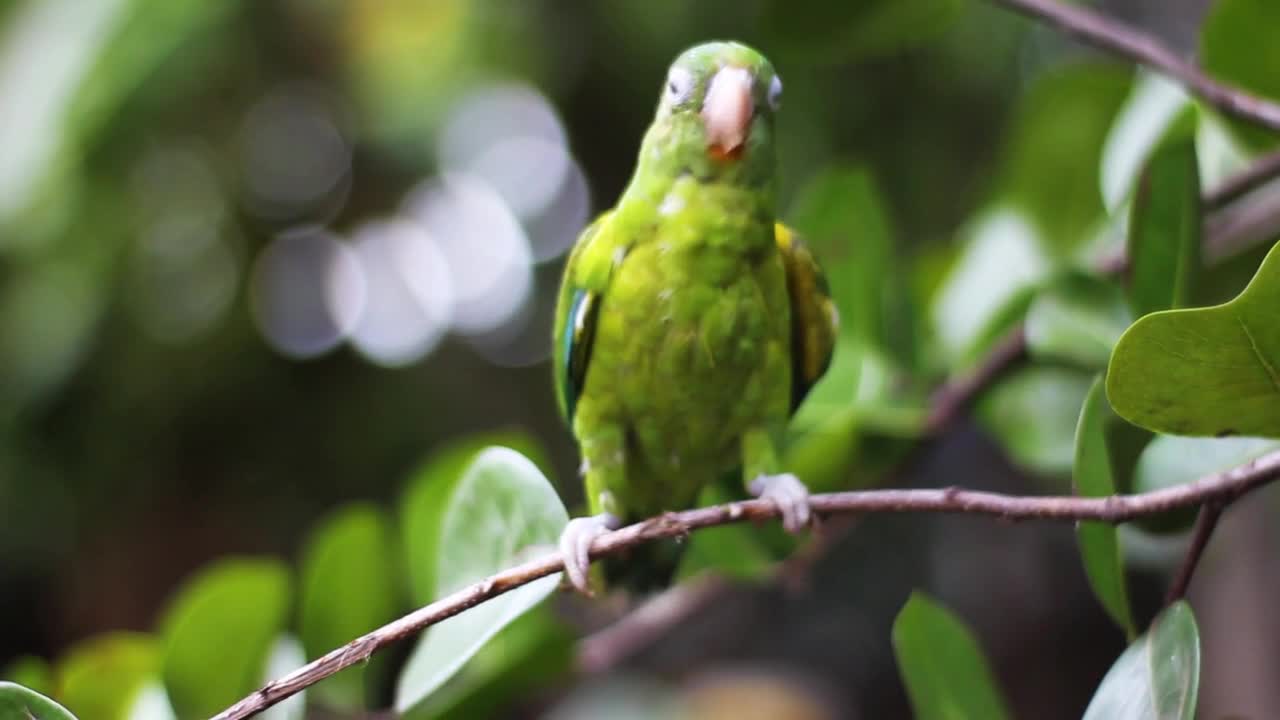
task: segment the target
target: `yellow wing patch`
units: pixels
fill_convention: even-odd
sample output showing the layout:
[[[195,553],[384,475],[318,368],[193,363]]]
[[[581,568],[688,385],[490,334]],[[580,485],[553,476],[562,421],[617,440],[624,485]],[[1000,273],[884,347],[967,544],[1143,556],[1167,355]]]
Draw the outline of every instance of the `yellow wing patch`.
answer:
[[[808,392],[827,370],[833,353],[838,332],[839,318],[825,277],[816,259],[801,238],[781,223],[775,225],[775,240],[784,264],[791,307],[791,338],[792,378],[791,409],[795,411]]]

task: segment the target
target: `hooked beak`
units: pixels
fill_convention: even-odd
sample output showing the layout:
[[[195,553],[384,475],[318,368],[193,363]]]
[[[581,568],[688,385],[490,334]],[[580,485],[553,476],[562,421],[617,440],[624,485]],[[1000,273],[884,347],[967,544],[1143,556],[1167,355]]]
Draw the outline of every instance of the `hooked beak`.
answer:
[[[717,71],[710,82],[701,112],[708,143],[708,149],[712,154],[726,159],[735,158],[739,155],[747,137],[753,116],[754,106],[752,96],[752,75],[746,68],[727,66]]]

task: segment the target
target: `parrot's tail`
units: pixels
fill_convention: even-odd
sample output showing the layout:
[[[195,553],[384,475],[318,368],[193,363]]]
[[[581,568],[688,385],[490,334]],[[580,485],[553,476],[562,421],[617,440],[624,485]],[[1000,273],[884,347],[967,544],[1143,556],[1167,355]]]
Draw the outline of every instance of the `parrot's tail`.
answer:
[[[670,587],[684,551],[684,546],[673,539],[640,544],[622,553],[606,558],[603,562],[605,584],[610,590],[623,589],[635,594],[650,594]]]

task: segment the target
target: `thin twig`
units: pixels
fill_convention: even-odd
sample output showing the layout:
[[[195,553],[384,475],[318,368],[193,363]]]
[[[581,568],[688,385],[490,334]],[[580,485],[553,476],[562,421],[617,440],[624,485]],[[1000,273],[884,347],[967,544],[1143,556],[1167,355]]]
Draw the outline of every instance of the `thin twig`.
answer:
[[[1280,151],[1274,151],[1256,159],[1247,167],[1204,194],[1202,198],[1202,205],[1205,211],[1211,212],[1220,209],[1280,176]]]
[[[1166,604],[1172,604],[1184,597],[1196,568],[1225,508],[1224,503],[1210,502],[1202,506],[1197,517],[1190,544],[1182,563],[1169,589],[1166,599]]]
[[[821,516],[855,513],[940,513],[991,516],[1006,520],[1098,521],[1116,524],[1151,515],[1211,503],[1226,504],[1280,476],[1280,450],[1227,471],[1209,475],[1191,483],[1136,495],[1089,498],[1066,496],[1014,496],[956,488],[903,490],[893,489],[843,492],[815,495],[810,498],[813,510]],[[556,553],[507,569],[434,602],[353,641],[268,684],[216,716],[214,720],[238,720],[252,716],[339,671],[364,660],[383,647],[406,638],[481,603],[563,569],[562,557]],[[777,519],[777,506],[770,500],[747,500],[657,516],[599,537],[592,545],[591,556],[593,560],[648,542],[685,536],[696,530],[739,522]]]
[[[975,399],[1008,371],[1027,357],[1027,346],[1024,328],[1020,323],[995,345],[991,349],[979,366],[972,371],[945,383],[934,393],[930,403],[930,411],[925,423],[925,436],[937,435],[950,426],[958,416],[965,412]]]
[[[577,667],[585,673],[597,673],[609,670],[653,643],[657,637],[673,626],[697,613],[722,596],[730,584],[724,578],[714,575],[702,576],[680,583],[649,599],[611,625],[581,640],[577,649]]]
[[[1186,61],[1151,36],[1107,17],[1086,6],[1053,0],[992,0],[998,4],[1030,17],[1040,20],[1087,43],[1134,61],[1171,77],[1204,101],[1224,113],[1274,131],[1280,131],[1280,105],[1214,79],[1197,66]]]

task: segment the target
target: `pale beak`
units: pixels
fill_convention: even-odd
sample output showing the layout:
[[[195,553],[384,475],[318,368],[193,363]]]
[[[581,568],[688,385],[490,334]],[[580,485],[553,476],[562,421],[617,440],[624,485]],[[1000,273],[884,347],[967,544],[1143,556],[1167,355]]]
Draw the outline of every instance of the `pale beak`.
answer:
[[[726,66],[717,71],[711,80],[706,93],[701,113],[706,132],[709,149],[726,157],[736,156],[746,140],[753,116],[752,75],[748,70],[740,67]]]

